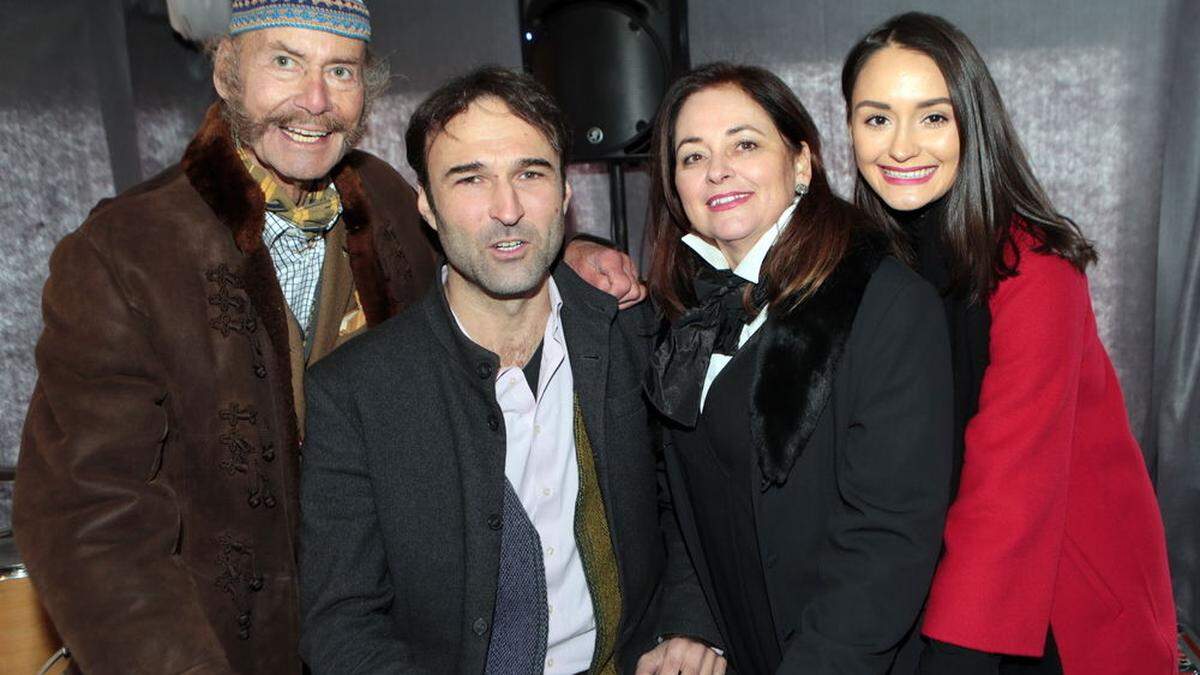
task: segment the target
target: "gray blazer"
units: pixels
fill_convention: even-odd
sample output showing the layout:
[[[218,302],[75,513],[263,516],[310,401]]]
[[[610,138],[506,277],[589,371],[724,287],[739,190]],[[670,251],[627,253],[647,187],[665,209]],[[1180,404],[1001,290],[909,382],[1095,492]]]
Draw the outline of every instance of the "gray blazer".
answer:
[[[447,306],[442,284],[436,282],[421,302],[327,357],[306,376],[308,415],[301,485],[301,654],[316,673],[483,672],[496,591],[504,484],[505,431],[493,384],[499,358],[470,341],[459,331]],[[615,300],[586,284],[561,263],[553,275],[564,301],[561,315],[576,389],[594,451],[597,472],[616,551],[623,602],[616,652],[621,671],[632,671],[638,657],[655,643],[655,625],[708,638],[710,622],[700,592],[673,594],[696,601],[687,607],[677,602],[664,617],[658,596],[670,548],[678,561],[686,559],[667,503],[640,385],[653,328],[646,308],[618,313]]]

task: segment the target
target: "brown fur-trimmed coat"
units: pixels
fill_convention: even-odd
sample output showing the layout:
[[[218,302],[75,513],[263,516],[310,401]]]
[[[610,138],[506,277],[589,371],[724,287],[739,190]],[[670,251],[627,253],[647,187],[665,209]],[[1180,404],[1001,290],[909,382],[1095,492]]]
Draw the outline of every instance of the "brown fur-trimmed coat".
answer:
[[[388,164],[363,152],[351,152],[333,171],[345,211],[329,237],[312,343],[305,353],[262,240],[264,198],[243,167],[215,105],[177,166],[95,208],[85,223],[61,242],[52,256],[44,298],[44,330],[35,352],[39,373],[23,436],[14,506],[16,538],[38,592],[79,667],[86,673],[299,673],[295,534],[298,516],[300,382],[304,367],[334,347],[359,323],[376,324],[419,297],[434,274],[435,256],[416,210],[414,192]]]

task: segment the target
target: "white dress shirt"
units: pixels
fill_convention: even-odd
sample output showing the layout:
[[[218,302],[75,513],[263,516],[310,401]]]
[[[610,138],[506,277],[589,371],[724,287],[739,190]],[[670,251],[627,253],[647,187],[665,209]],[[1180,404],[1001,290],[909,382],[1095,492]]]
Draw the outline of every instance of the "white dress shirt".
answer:
[[[733,271],[738,277],[755,284],[759,283],[761,267],[766,256],[777,239],[787,226],[799,200],[795,199],[783,212],[774,224],[763,233]],[[695,234],[690,233],[682,236],[682,241],[691,248],[716,270],[730,270],[729,264],[721,250]],[[708,391],[718,375],[732,359],[732,355],[712,353],[702,387],[699,409],[703,410]],[[743,325],[737,345],[739,350],[765,322],[767,317],[767,308],[763,308],[751,322]]]
[[[543,337],[536,396],[531,390],[521,366],[502,367],[495,381],[496,397],[504,416],[506,435],[505,474],[536,530],[542,546],[548,605],[548,628],[545,673],[579,673],[590,667],[596,641],[596,628],[590,591],[575,538],[575,507],[579,492],[579,473],[574,436],[574,389],[566,342],[560,321],[562,299],[552,277],[548,280],[551,308]]]

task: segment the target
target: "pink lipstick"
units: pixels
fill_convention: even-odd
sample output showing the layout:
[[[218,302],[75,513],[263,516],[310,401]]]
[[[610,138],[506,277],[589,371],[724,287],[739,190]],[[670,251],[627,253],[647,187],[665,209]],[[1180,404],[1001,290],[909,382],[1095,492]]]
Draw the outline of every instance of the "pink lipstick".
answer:
[[[746,202],[749,198],[753,196],[753,192],[729,192],[716,195],[710,198],[706,201],[706,205],[710,211],[723,211],[735,208]]]

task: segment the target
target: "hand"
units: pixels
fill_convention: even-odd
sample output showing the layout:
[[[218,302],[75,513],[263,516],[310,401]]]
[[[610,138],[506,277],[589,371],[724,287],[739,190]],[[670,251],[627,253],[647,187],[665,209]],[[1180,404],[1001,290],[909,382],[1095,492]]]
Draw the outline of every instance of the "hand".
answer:
[[[673,675],[680,673],[687,675],[724,675],[727,666],[725,657],[719,655],[709,646],[699,641],[684,637],[676,637],[664,641],[652,650],[646,653],[639,659],[636,670],[636,675]]]
[[[620,309],[626,309],[644,300],[647,293],[645,287],[638,278],[638,271],[629,255],[587,239],[576,238],[568,243],[564,252],[564,260],[584,281],[616,298]]]

